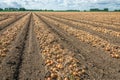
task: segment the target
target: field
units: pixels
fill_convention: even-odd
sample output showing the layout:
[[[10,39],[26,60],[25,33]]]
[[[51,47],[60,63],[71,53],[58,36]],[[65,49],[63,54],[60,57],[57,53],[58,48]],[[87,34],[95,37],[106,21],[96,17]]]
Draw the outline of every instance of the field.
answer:
[[[0,80],[120,80],[120,13],[114,12],[1,12],[0,15]]]

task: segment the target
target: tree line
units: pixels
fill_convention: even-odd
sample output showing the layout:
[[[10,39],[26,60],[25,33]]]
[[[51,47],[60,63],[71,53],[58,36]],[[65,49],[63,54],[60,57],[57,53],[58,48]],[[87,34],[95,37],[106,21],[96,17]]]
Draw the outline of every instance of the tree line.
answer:
[[[102,9],[96,8],[92,9],[89,10],[93,12],[97,11],[108,12],[110,10],[107,8]],[[116,10],[118,9],[112,10],[115,12],[120,12],[120,9]]]
[[[26,9],[24,8],[3,8],[5,9],[1,8],[0,7],[0,11],[26,11]]]
[[[96,8],[92,9],[89,10],[91,11],[103,11],[108,12],[110,10],[107,8],[102,9]]]
[[[51,10],[43,9],[45,10],[39,9],[40,10],[36,9],[31,9],[19,8],[0,8],[0,11],[53,11],[55,10]]]
[[[43,11],[52,12],[56,11],[61,12],[81,12],[80,10],[51,10],[43,9],[45,10],[41,9],[40,10],[36,9],[32,9],[18,8],[3,8],[5,9],[1,8],[0,7],[0,11]],[[89,12],[89,11],[92,12],[101,12],[99,11],[104,12],[109,12],[109,9],[107,8],[101,9],[97,8],[93,8],[89,10],[83,10],[82,12]],[[120,9],[115,9],[117,10],[112,10],[115,12],[120,12]]]

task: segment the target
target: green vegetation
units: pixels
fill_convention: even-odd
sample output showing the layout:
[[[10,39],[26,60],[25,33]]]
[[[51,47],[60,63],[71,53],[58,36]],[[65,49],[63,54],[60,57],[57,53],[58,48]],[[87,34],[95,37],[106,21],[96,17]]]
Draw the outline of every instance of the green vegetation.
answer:
[[[19,8],[19,11],[26,11],[26,9],[24,8]]]
[[[119,10],[113,10],[116,12],[120,12],[120,8]]]
[[[0,11],[3,11],[2,7],[1,9],[0,7]]]
[[[108,8],[104,8],[103,10],[96,8],[92,9],[89,10],[92,12],[98,11],[96,12],[100,11],[104,12],[102,11],[107,12],[110,10]]]
[[[3,8],[5,9],[1,8],[0,7],[0,11],[35,11],[48,12],[109,12],[109,9],[107,8],[102,9],[96,8],[92,8],[94,9],[79,11],[81,10],[54,10],[40,9],[32,9],[18,8]],[[116,10],[111,11],[113,12],[120,12],[120,9]]]
[[[1,8],[0,7],[0,11],[26,11],[26,9],[24,8],[3,8],[5,9]]]

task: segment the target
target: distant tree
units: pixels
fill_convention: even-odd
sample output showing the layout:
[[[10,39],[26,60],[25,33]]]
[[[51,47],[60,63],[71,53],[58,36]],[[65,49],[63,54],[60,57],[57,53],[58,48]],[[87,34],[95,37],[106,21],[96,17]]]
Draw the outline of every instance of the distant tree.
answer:
[[[24,8],[19,8],[19,11],[26,11],[26,9]]]
[[[46,10],[52,12],[55,10]]]
[[[48,11],[46,8],[44,11]]]
[[[104,11],[109,11],[109,9],[108,8],[104,8]]]
[[[116,12],[120,12],[120,10],[113,10]]]
[[[9,11],[18,11],[18,8],[9,8]]]
[[[100,11],[100,9],[96,8],[92,9],[89,10],[91,11]]]
[[[6,11],[7,11],[10,9],[8,8],[3,9]]]
[[[8,11],[18,11],[18,8],[6,8],[3,10]]]
[[[0,11],[3,11],[2,7],[1,9],[0,7]]]
[[[110,10],[107,8],[102,9],[104,10],[97,8],[93,8],[95,9],[90,9],[90,11],[104,11],[108,12]]]
[[[79,10],[66,10],[64,11],[71,12],[79,12]]]
[[[38,10],[41,11],[42,11],[42,9]]]

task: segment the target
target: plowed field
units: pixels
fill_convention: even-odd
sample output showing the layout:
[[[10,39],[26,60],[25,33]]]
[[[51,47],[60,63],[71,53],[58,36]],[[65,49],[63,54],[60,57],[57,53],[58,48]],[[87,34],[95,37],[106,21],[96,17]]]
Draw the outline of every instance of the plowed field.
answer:
[[[110,12],[72,12],[18,12],[3,12],[5,13],[0,13],[0,80],[120,80],[120,13]]]

